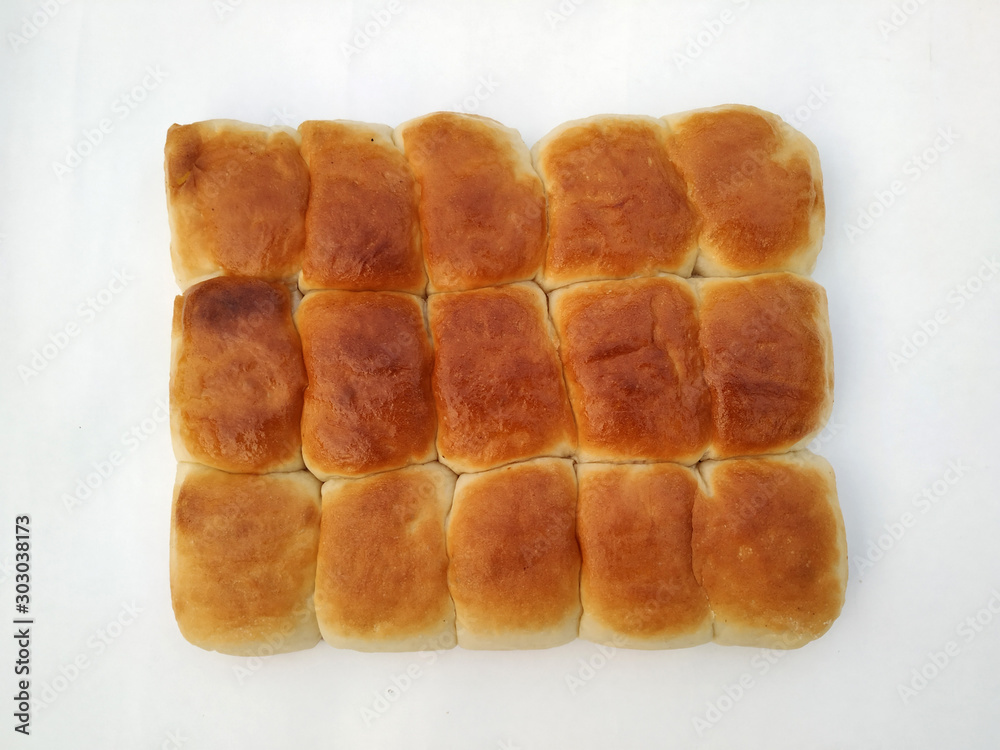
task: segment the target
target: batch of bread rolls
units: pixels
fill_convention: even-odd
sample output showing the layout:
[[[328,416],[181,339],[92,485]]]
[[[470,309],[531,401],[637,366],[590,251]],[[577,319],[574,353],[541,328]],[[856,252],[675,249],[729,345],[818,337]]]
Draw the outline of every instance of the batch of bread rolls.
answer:
[[[565,123],[528,149],[518,132],[487,118],[442,111],[395,128],[349,121],[306,121],[297,130],[216,120],[169,128],[165,166],[173,270],[183,292],[174,305],[170,386],[172,438],[179,465],[173,499],[170,570],[173,609],[183,637],[201,648],[237,655],[274,654],[328,644],[363,651],[546,648],[579,638],[620,647],[658,649],[708,643],[795,649],[825,633],[842,609],[847,575],[845,535],[832,468],[805,448],[824,426],[832,407],[833,363],[825,291],[809,278],[823,239],[824,207],[819,157],[810,140],[770,113],[734,104],[660,118],[608,115]]]

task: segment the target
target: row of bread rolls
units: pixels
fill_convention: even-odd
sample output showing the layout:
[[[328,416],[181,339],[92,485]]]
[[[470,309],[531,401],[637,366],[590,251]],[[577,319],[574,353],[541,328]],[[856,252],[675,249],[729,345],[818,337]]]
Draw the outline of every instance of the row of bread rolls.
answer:
[[[458,291],[534,279],[546,290],[581,281],[658,274],[732,276],[778,271],[810,273],[821,246],[825,214],[819,160],[814,144],[775,115],[751,107],[731,105],[665,117],[603,115],[560,125],[529,150],[517,132],[485,117],[440,112],[412,120],[396,128],[348,121],[306,121],[297,130],[215,120],[170,128],[167,139],[165,168],[174,270],[181,287],[220,273],[274,280],[298,279],[300,289],[341,289],[359,291]]]
[[[360,476],[438,459],[456,472],[480,471],[539,456],[571,457],[590,462],[670,461],[691,465],[702,459],[778,453],[806,446],[824,426],[833,404],[833,362],[825,292],[817,283],[792,273],[690,280],[674,276],[583,282],[545,294],[533,281],[421,298],[400,292],[310,291],[293,311],[295,294],[280,283],[237,277],[215,277],[190,287],[175,303],[171,384],[171,426],[177,458],[232,472],[266,473],[307,468],[320,479]]]
[[[672,648],[706,643],[794,649],[825,633],[842,609],[847,574],[844,530],[832,470],[823,459],[803,450],[776,456],[701,462],[695,469],[675,464],[575,464],[567,459],[541,458],[458,477],[438,462],[352,479],[334,479],[322,485],[308,472],[242,476],[191,464],[180,464],[174,496],[171,541],[171,584],[174,610],[183,636],[199,647],[237,655],[263,655],[313,647],[321,637],[333,646],[366,651],[439,650],[457,645],[474,649],[546,648],[577,638],[628,648]]]

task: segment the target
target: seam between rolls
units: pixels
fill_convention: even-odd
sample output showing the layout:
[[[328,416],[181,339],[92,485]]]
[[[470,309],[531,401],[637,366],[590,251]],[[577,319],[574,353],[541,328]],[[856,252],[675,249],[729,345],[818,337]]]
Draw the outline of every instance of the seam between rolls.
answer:
[[[449,531],[453,509],[454,510],[458,478],[462,475],[452,472],[455,476],[455,481],[451,483],[451,489],[449,503],[443,519],[443,536],[445,560],[445,586],[451,606],[453,619],[452,626],[455,647],[458,647],[458,617],[457,606],[451,588],[451,582],[452,556],[449,541]],[[451,471],[446,465],[440,463],[446,470]]]
[[[581,622],[585,611],[583,602],[582,583],[583,568],[584,560],[583,547],[580,540],[579,525],[580,499],[580,477],[576,467],[579,465],[574,462],[572,469],[574,479],[575,491],[574,514],[573,518],[574,526],[574,537],[577,547],[579,558],[579,564],[577,578],[577,595],[579,606],[579,613],[576,619],[576,634],[575,639],[580,639]]]
[[[697,233],[695,243],[696,247],[694,260],[689,277],[701,277],[698,272],[699,262],[704,254],[704,249],[702,238],[705,231],[705,217],[702,210],[694,199],[694,181],[691,177],[673,157],[671,143],[671,139],[675,137],[675,133],[669,122],[668,117],[681,115],[686,113],[678,113],[658,118],[667,132],[667,136],[665,140],[665,151],[667,158],[685,185],[685,198],[697,222]]]
[[[574,449],[570,457],[576,462],[579,462],[581,449],[580,444],[580,434],[579,419],[571,396],[566,373],[566,366],[562,353],[564,343],[561,338],[555,324],[552,305],[551,293],[542,290],[546,300],[546,322],[551,339],[555,347],[555,353],[563,388],[573,424],[574,434]]]
[[[694,533],[694,511],[698,501],[697,495],[692,507],[691,522],[691,545],[692,575],[703,593],[712,617],[711,624],[711,642],[717,642],[717,616],[710,596],[700,577],[695,570],[694,559],[695,538]],[[698,483],[698,491],[706,501],[711,497],[703,468],[704,459],[692,467],[696,475]]]

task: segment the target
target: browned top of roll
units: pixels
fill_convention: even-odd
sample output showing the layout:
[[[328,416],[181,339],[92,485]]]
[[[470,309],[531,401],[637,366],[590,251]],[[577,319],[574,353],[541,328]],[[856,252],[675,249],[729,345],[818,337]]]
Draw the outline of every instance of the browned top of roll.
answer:
[[[718,621],[731,632],[723,640],[732,643],[742,630],[751,639],[763,630],[786,638],[785,646],[792,647],[822,635],[838,615],[843,605],[847,574],[843,520],[838,506],[832,468],[822,459],[807,452],[794,452],[780,456],[707,462],[701,465],[709,494],[696,500],[693,515],[693,556],[695,573],[707,592]]]
[[[535,284],[523,284],[472,291],[432,295],[428,302],[430,326],[436,349],[433,384],[439,419],[438,446],[442,461],[457,471],[477,471],[524,458],[541,455],[568,455],[575,446],[575,429],[554,340],[546,318],[545,297]]]
[[[432,353],[424,322],[421,300],[411,295],[391,292],[320,291],[308,294],[296,313],[309,380],[302,419],[303,453],[308,468],[323,479],[333,475],[354,476],[434,459],[435,414],[431,391]]]
[[[438,632],[444,621],[453,628],[454,612],[447,586],[447,560],[444,526],[454,487],[455,475],[437,463],[378,474],[355,480],[332,480],[323,486],[322,530],[317,575],[316,610],[323,629],[344,638],[357,638],[376,643],[413,638]]]
[[[797,275],[784,273],[760,275],[737,279],[703,279],[699,283],[701,321],[700,338],[705,366],[705,378],[711,391],[715,430],[711,451],[712,458],[782,452],[796,446],[823,426],[832,408],[833,362],[825,290],[815,282]]]
[[[825,211],[818,155],[812,143],[773,114],[751,107],[731,105],[666,117],[672,132],[669,140],[671,157],[686,179],[691,199],[703,218],[702,253],[708,257],[699,260],[699,272],[711,276],[785,270],[807,273],[811,270],[821,241]]]
[[[300,422],[303,390],[306,384],[299,337],[292,320],[289,289],[279,284],[238,277],[216,277],[192,287],[175,303],[173,330],[175,353],[170,389],[174,428],[191,459],[229,471],[257,473],[300,467]]]
[[[288,633],[313,617],[309,599],[313,593],[320,524],[319,483],[305,471],[261,476],[233,474],[184,463],[179,472],[172,516],[171,585],[173,609],[186,638],[204,647],[231,652],[243,645],[263,644],[276,635]]]
[[[217,120],[185,125],[172,125],[168,132],[165,150],[166,185],[171,222],[175,273],[182,286],[213,270],[268,279],[289,278],[298,272],[304,241],[304,221],[309,191],[309,172],[300,155],[295,131],[247,125],[232,121]]]
[[[395,132],[421,187],[420,212],[423,251],[426,257],[432,290],[461,290],[533,278],[541,268],[546,234],[545,198],[540,181],[531,164],[530,154],[517,132],[484,117],[441,112],[402,124]]]
[[[420,248],[416,182],[406,159],[392,141],[392,131],[386,126],[351,122],[307,121],[300,126],[303,156],[310,170],[311,182],[301,280],[304,289],[392,290],[423,294],[426,281]]]
[[[579,583],[580,553],[575,535],[576,483],[571,461],[563,459],[539,459],[478,474],[463,474],[459,479],[448,527],[449,583],[461,623],[468,629],[485,635],[516,631],[541,631],[556,627],[579,612]]]
[[[601,116],[563,124],[540,141],[534,148],[535,161],[545,185],[548,198],[549,230],[544,276],[547,287],[596,278],[619,278],[662,271],[690,275],[697,250],[698,220],[688,201],[686,185],[666,153],[666,129],[661,121],[645,117]]]
[[[623,635],[651,638],[694,630],[712,618],[707,598],[694,576],[691,557],[691,513],[699,487],[694,470],[668,463],[641,465],[579,464],[578,534],[583,560],[581,587],[585,612]]]
[[[580,454],[586,460],[664,460],[693,463],[703,456],[711,431],[711,408],[698,345],[698,320],[695,295],[688,283],[675,277],[586,282],[552,292],[552,314],[561,342],[560,351],[579,432]]]

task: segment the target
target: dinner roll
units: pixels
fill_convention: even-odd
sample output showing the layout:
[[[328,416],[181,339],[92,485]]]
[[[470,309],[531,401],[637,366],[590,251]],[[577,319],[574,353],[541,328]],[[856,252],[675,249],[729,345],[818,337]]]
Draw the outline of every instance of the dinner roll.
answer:
[[[300,154],[298,132],[286,127],[267,127],[228,120],[213,120],[184,125],[173,125],[168,131],[165,149],[165,168],[168,214],[171,231],[171,253],[176,280],[182,289],[206,277],[222,273],[274,280],[292,280],[299,271],[305,235],[305,216],[309,191],[309,172]]]
[[[545,187],[548,204],[549,232],[542,284],[547,290],[572,282],[601,278],[618,278],[667,272],[689,277],[697,257],[699,221],[688,200],[686,184],[669,157],[666,146],[667,130],[662,121],[643,116],[604,115],[563,123],[535,144],[532,151],[534,162]]]
[[[818,150],[805,136],[771,113],[744,105],[727,105],[681,113],[664,118],[669,128],[668,151],[687,184],[689,199],[702,219],[695,273],[704,276],[734,276],[773,271],[811,272],[821,248],[825,221],[825,208]]]
[[[711,431],[711,406],[699,349],[697,303],[690,284],[676,276],[615,281],[583,282],[550,293],[551,312],[561,342],[560,353],[579,435],[579,458],[583,461],[673,461],[690,464],[701,458],[707,448]]]
[[[458,480],[447,532],[449,588],[456,607],[458,644],[468,649],[536,649],[560,645],[576,638],[581,611],[579,593],[580,553],[575,535],[576,483],[572,462],[565,459],[541,458],[477,474],[462,474]]]
[[[517,131],[484,117],[439,111],[407,122],[395,129],[394,137],[409,162],[420,186],[419,211],[423,250],[430,281],[430,291],[457,291],[535,278],[542,266],[546,235],[545,197],[541,183],[532,165],[529,151]]]
[[[576,446],[575,428],[557,351],[557,340],[547,317],[545,296],[535,284],[526,283],[473,291],[432,295],[428,302],[429,321],[435,347],[433,386],[439,421],[437,443],[441,461],[457,472],[484,470],[513,461],[539,456],[571,456]]]
[[[708,491],[696,497],[693,514],[693,564],[696,577],[705,590],[715,615],[714,638],[719,644],[774,648],[797,648],[827,632],[843,606],[848,573],[846,539],[833,470],[825,460],[804,450],[776,456],[703,462],[699,467]]]
[[[456,475],[438,463],[429,463],[361,478],[331,480],[322,486],[322,517],[316,585],[316,612],[324,640],[334,646],[362,651],[410,651],[449,649],[455,645],[455,611],[447,586],[448,559],[445,542],[445,519],[451,505]]]
[[[788,272],[729,279],[703,279],[696,283],[700,298],[700,342],[704,364],[704,375],[712,397],[713,437],[706,457],[719,458],[775,453],[806,447],[822,429],[830,415],[833,402],[833,356],[825,290],[815,282]]]
[[[692,509],[701,488],[696,470],[670,463],[647,464],[578,464],[579,487],[577,530],[582,556],[581,593],[583,613],[580,625],[580,638],[620,647],[651,649],[686,647],[708,642],[712,637],[713,615],[706,595],[693,574],[691,545]]]
[[[259,656],[312,648],[320,639],[313,603],[313,597],[320,526],[320,483],[307,472],[294,472],[264,475],[234,474],[183,462],[178,466],[171,520],[170,547],[170,581],[173,610],[182,635],[195,646],[227,654]]]
[[[301,150],[311,178],[311,187],[305,221],[305,241],[299,285],[302,290],[335,289],[362,291],[393,290],[423,295],[426,279],[420,247],[420,232],[417,211],[418,187],[408,163],[392,140],[392,131],[388,126],[346,121],[308,121],[300,124]]]
[[[292,296],[287,287],[277,283],[238,277],[215,277],[191,287],[174,302],[170,388],[171,434],[177,460],[198,462],[231,472],[262,473],[302,469],[300,426],[303,393],[306,383],[299,337],[292,320]]]
[[[357,476],[435,459],[435,412],[431,392],[432,353],[424,322],[422,299],[404,293],[321,291],[308,293],[294,316],[301,334],[308,385],[305,392],[302,421],[303,456],[307,467],[322,481],[337,476]]]

